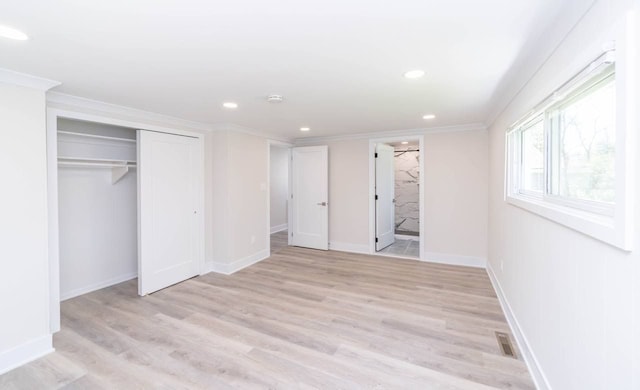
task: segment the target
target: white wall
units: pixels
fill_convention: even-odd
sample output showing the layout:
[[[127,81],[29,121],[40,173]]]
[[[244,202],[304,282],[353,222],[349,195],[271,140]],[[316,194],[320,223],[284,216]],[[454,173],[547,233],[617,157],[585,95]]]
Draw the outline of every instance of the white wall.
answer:
[[[230,273],[264,258],[268,255],[269,247],[268,242],[267,179],[268,169],[267,142],[266,138],[235,131],[218,130],[209,134],[205,153],[211,153],[212,157],[210,162],[213,166],[208,169],[212,176],[206,179],[214,184],[211,193],[212,216],[211,231],[206,234],[211,257],[207,259],[209,269],[217,272]]]
[[[474,257],[481,259],[487,259],[488,221],[488,133],[484,131],[467,131],[463,132],[439,133],[426,134],[424,139],[425,179],[424,187],[425,203],[424,219],[426,247],[428,253]]]
[[[469,257],[485,260],[487,255],[488,132],[480,130],[468,131],[432,133],[424,132],[424,140],[425,178],[424,188],[425,208],[423,215],[425,226],[426,252],[433,258],[444,258],[448,255]],[[326,142],[329,147],[329,190],[330,194],[329,229],[330,242],[336,247],[347,248],[368,252],[369,243],[368,190],[369,139]]]
[[[368,251],[369,239],[368,235],[369,229],[368,222],[368,140],[363,140],[336,141],[327,143],[328,147],[329,167],[329,235],[330,247],[363,248],[362,251]]]
[[[498,118],[490,129],[490,217],[489,254],[490,266],[496,277],[522,333],[538,363],[533,372],[542,371],[537,377],[542,388],[548,385],[555,389],[639,389],[640,384],[640,253],[628,253],[504,202],[504,142],[506,128],[600,52],[601,43],[615,37],[615,29],[611,28],[612,22],[623,20],[632,2],[625,0],[600,0],[572,31],[565,41]],[[636,206],[636,248],[640,248],[640,207]],[[632,149],[638,154],[640,150],[637,137]],[[639,134],[637,128],[629,130]],[[636,173],[636,184],[640,179]]]
[[[0,195],[0,374],[18,364],[36,357],[51,350],[51,337],[49,333],[47,238],[47,171],[46,148],[45,95],[42,91],[0,83],[0,175],[2,182]]]
[[[270,184],[270,222],[271,232],[279,231],[287,228],[287,224],[288,186],[289,152],[288,148],[275,145],[270,145],[270,174],[269,178]]]
[[[137,183],[135,171],[130,172],[117,183],[111,184],[111,169],[60,167],[58,177],[59,199],[59,230],[60,292],[62,300],[130,279],[137,276]]]

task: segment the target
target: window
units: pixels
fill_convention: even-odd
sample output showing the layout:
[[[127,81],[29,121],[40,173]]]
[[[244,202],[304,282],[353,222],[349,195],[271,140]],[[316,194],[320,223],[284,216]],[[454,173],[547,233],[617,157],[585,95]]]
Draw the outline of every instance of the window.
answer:
[[[542,116],[535,119],[521,130],[522,143],[521,141],[521,170],[520,174],[522,179],[520,188],[524,192],[542,193],[544,189],[544,130]]]
[[[614,73],[601,80],[599,80],[586,90],[551,110],[550,115],[550,165],[551,172],[550,194],[571,199],[611,204],[615,203],[615,114],[616,106]]]
[[[534,212],[616,246],[627,249],[630,242],[627,226],[625,186],[620,183],[624,176],[624,148],[620,144],[620,135],[624,128],[616,119],[620,108],[616,83],[615,64],[606,53],[558,90],[524,118],[514,125],[507,134],[507,202]]]

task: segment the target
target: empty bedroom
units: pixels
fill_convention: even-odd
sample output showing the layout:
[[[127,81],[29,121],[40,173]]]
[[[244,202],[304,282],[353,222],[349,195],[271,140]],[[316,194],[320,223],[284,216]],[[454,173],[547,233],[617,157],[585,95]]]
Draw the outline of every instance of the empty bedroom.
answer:
[[[0,13],[0,389],[473,389],[638,390],[640,383],[640,0],[510,0],[290,1],[89,1],[1,0]]]

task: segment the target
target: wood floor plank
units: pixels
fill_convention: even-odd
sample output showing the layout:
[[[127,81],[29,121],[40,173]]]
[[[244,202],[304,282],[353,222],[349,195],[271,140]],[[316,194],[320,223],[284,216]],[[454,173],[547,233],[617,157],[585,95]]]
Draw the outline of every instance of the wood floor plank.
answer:
[[[485,270],[480,269],[331,251],[320,251],[286,246],[286,232],[279,233],[270,258],[229,276],[211,273],[184,282],[144,297],[137,297],[136,280],[130,281],[63,302],[62,307],[62,331],[54,336],[55,353],[0,376],[0,389],[106,389],[117,388],[194,389],[440,389],[456,390],[508,388],[533,390],[534,386],[522,358],[503,357],[495,337],[495,331],[511,333]]]

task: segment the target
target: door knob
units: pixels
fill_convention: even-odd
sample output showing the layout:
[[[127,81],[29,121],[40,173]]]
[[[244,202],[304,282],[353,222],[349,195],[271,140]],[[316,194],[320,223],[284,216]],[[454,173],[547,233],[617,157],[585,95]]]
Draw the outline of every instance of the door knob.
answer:
[[[327,206],[327,202],[319,202],[321,203],[317,203],[317,205],[322,206]]]

